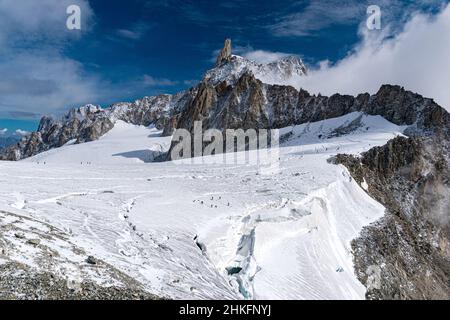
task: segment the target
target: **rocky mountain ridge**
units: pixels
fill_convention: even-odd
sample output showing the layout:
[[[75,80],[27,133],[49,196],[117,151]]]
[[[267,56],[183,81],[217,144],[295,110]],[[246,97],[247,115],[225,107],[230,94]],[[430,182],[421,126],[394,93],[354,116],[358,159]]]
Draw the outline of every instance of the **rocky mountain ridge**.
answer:
[[[368,194],[386,207],[385,216],[375,223],[363,229],[361,236],[353,241],[352,245],[357,276],[368,290],[365,296],[369,299],[450,299],[450,180],[450,149],[449,136],[438,132],[428,137],[399,137],[390,141],[384,146],[371,149],[360,157],[339,154],[336,158],[336,163],[345,165],[359,184],[366,187]],[[374,284],[374,276],[378,277]]]
[[[449,122],[449,115],[447,111],[438,105],[431,99],[425,98],[396,85],[383,85],[377,93],[373,95],[366,93],[354,96],[336,94],[331,97],[311,95],[301,88],[298,92],[295,88],[289,86],[269,85],[263,83],[250,73],[245,73],[239,79],[235,85],[228,85],[225,81],[215,86],[204,81],[199,85],[197,94],[190,105],[182,109],[177,122],[179,128],[192,129],[194,121],[202,121],[204,129],[213,128],[222,129],[226,128],[261,129],[270,129],[311,122],[342,116],[351,112],[359,111],[372,115],[379,115],[395,124],[409,126],[407,133],[413,135],[417,134],[422,135],[432,131],[438,127],[447,130],[446,126]]]
[[[264,84],[250,72],[245,72],[234,85],[224,81],[216,85],[208,83],[207,78],[196,87],[175,95],[162,95],[144,98],[133,103],[117,103],[106,109],[89,105],[72,110],[60,120],[49,117],[42,118],[38,129],[16,145],[3,150],[0,154],[1,160],[19,160],[53,148],[61,146],[74,139],[78,143],[96,140],[111,129],[118,119],[129,123],[146,126],[153,124],[162,129],[166,135],[170,135],[175,128],[184,128],[192,131],[194,121],[202,121],[204,130],[211,128],[272,129],[337,117],[356,111],[360,111],[372,115],[379,115],[396,124],[409,126],[405,133],[409,135],[421,135],[433,132],[437,127],[448,131],[449,114],[432,100],[406,90],[400,86],[384,85],[374,96],[366,93],[355,96],[336,94],[330,97],[311,95],[301,88],[298,92],[294,87]]]

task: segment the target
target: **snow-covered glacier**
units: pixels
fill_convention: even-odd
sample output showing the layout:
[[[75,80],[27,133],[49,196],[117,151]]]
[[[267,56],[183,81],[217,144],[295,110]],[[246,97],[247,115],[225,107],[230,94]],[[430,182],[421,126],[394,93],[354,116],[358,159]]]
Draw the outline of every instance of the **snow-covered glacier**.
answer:
[[[393,124],[380,117],[354,112],[342,117],[281,129],[279,172],[268,175],[260,173],[256,165],[248,164],[221,165],[217,164],[198,165],[175,162],[150,162],[170,147],[170,137],[161,137],[157,128],[132,125],[119,121],[112,130],[96,141],[80,144],[70,143],[19,162],[0,162],[0,225],[15,223],[21,225],[26,235],[42,225],[60,230],[66,236],[57,240],[41,238],[42,242],[52,248],[65,263],[47,266],[40,258],[39,246],[27,246],[25,240],[7,233],[2,236],[18,249],[4,258],[18,261],[38,270],[51,269],[68,278],[79,273],[104,285],[111,285],[106,276],[95,269],[101,266],[89,266],[88,272],[83,271],[88,264],[83,259],[88,255],[105,262],[137,281],[148,291],[162,297],[183,299],[364,299],[365,288],[358,280],[354,272],[350,243],[364,227],[384,215],[384,207],[371,198],[351,177],[344,166],[331,164],[328,160],[338,153],[358,154],[402,134],[404,128]],[[82,249],[85,253],[81,254],[74,247]]]

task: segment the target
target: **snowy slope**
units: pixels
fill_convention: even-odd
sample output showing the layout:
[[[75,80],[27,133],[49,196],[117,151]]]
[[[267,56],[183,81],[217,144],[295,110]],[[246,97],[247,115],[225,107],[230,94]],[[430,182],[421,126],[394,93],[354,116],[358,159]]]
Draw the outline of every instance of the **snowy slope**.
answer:
[[[170,145],[170,137],[160,137],[161,132],[154,127],[146,127],[129,124],[122,121],[118,120],[113,129],[95,141],[75,145],[74,140],[59,148],[50,150],[27,159],[23,162],[58,163],[77,164],[89,162],[91,164],[114,164],[137,163],[150,162],[157,156],[168,149]]]
[[[273,299],[364,299],[365,288],[354,275],[350,243],[363,227],[382,216],[385,209],[368,196],[350,176],[345,168],[328,163],[327,159],[338,153],[359,153],[399,135],[404,130],[381,118],[354,113],[343,117],[283,129],[283,142],[280,149],[280,173],[263,176],[255,165],[191,165],[172,162],[158,163],[143,163],[139,160],[114,155],[152,148],[162,140],[157,135],[149,137],[153,129],[120,124],[98,141],[84,144],[64,146],[25,161],[0,163],[0,210],[28,216],[71,233],[70,241],[87,252],[105,261],[140,282],[153,293],[174,298],[216,299],[224,298]],[[92,165],[81,165],[81,161],[92,161]]]

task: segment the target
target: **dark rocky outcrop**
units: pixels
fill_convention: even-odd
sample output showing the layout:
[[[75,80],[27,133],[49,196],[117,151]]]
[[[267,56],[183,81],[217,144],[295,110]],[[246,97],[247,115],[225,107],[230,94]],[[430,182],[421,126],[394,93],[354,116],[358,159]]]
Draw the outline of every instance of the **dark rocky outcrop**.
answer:
[[[49,272],[38,272],[18,263],[7,263],[0,265],[0,299],[3,300],[159,300],[164,299],[148,292],[141,288],[136,283],[129,283],[127,287],[113,286],[106,287],[92,281],[83,281],[76,290],[69,285],[68,281],[59,275],[56,275]]]
[[[94,257],[71,241],[71,233],[50,224],[42,220],[28,217],[26,215],[0,210],[0,221],[4,222],[8,216],[8,223],[0,223],[0,300],[115,300],[164,299],[150,293],[148,288],[140,282],[98,257]],[[32,248],[32,255],[30,251],[26,247]],[[83,262],[84,257],[88,258]]]
[[[373,115],[379,115],[396,124],[408,126],[408,134],[412,135],[416,134],[421,135],[428,131],[433,132],[437,128],[444,128],[443,124],[449,122],[449,114],[432,100],[406,90],[400,86],[388,85],[383,85],[377,93],[373,95],[366,93],[355,96],[335,94],[329,97],[318,95],[311,95],[303,89],[299,91],[290,86],[268,85],[255,78],[252,72],[243,74],[234,85],[230,85],[225,81],[213,86],[205,80],[200,84],[196,95],[190,104],[182,110],[179,116],[176,127],[192,130],[194,121],[202,121],[204,131],[213,128],[272,129],[333,118],[357,111]]]
[[[231,39],[226,39],[224,43],[224,46],[219,53],[219,54],[216,61],[216,67],[218,67],[227,62],[228,62],[231,57]]]
[[[379,114],[395,124],[410,125],[404,132],[410,137],[397,137],[383,146],[374,148],[358,157],[349,155],[338,155],[335,161],[347,167],[357,182],[361,184],[366,183],[368,194],[386,207],[386,215],[373,224],[363,229],[361,236],[352,242],[356,272],[359,279],[368,289],[366,296],[370,299],[450,299],[450,117],[448,112],[430,100],[396,86],[383,86],[377,94],[369,99],[364,111],[371,114]],[[379,270],[378,285],[374,286],[372,274],[373,266]]]
[[[385,216],[375,223],[363,229],[361,236],[352,242],[356,272],[360,281],[368,287],[367,298],[372,299],[450,299],[450,147],[448,131],[449,126],[448,115],[433,120],[425,118],[432,123],[447,120],[443,127],[436,127],[436,132],[431,135],[414,136],[410,138],[400,137],[393,139],[383,146],[374,148],[363,154],[361,158],[347,155],[337,155],[336,162],[346,166],[359,184],[366,182],[368,186],[368,193],[387,208]],[[378,286],[371,285],[371,273],[374,266],[380,270]],[[415,115],[407,115],[409,121],[414,121]]]

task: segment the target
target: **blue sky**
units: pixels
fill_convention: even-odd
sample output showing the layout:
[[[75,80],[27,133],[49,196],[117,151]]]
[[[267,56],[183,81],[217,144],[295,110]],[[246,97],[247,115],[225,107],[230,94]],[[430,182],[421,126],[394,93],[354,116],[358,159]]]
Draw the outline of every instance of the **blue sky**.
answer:
[[[437,12],[447,1],[397,1],[393,0],[371,1],[264,0],[254,1],[232,0],[219,1],[201,0],[129,0],[125,1],[63,0],[2,0],[0,4],[0,110],[0,129],[7,128],[11,131],[19,128],[29,130],[36,126],[38,119],[45,114],[60,114],[69,108],[88,103],[104,105],[119,101],[129,101],[145,96],[164,92],[173,93],[187,88],[200,79],[203,73],[212,66],[215,52],[221,47],[225,38],[232,38],[236,54],[247,55],[257,50],[264,55],[276,56],[288,53],[301,56],[312,69],[321,61],[327,60],[332,64],[346,58],[351,50],[361,42],[361,25],[366,22],[368,4],[378,4],[382,9],[384,21],[388,22],[394,34],[414,12]],[[65,23],[67,18],[66,9],[69,4],[78,4],[81,8],[82,30],[67,30]]]
[[[22,130],[28,132],[36,130],[38,123],[39,122],[35,119],[0,119],[0,138],[4,135],[8,135],[16,133],[16,130]]]

